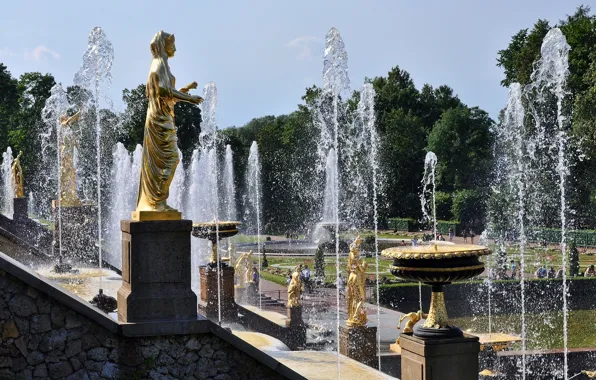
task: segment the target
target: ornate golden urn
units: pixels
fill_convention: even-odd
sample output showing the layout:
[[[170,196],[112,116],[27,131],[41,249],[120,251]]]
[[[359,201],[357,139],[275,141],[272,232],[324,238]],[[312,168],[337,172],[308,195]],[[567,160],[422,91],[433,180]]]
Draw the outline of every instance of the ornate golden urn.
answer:
[[[391,268],[391,273],[400,278],[407,280],[419,281],[432,286],[431,304],[426,322],[421,326],[414,327],[414,336],[425,338],[447,338],[464,336],[462,331],[449,323],[447,311],[444,299],[443,286],[455,281],[463,280],[475,277],[484,271],[484,263],[479,260],[480,256],[489,255],[490,251],[487,247],[475,245],[461,244],[448,244],[442,245],[432,244],[423,246],[401,247],[393,247],[382,251],[382,256],[393,258],[394,262]]]

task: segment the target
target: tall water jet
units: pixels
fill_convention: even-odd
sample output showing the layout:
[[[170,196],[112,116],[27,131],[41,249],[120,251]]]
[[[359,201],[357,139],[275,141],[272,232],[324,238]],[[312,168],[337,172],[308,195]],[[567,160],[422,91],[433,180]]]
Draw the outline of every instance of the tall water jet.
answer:
[[[569,173],[569,161],[567,157],[568,131],[568,121],[564,114],[563,103],[567,94],[565,87],[569,69],[568,57],[570,49],[565,37],[559,28],[552,28],[544,38],[541,48],[541,57],[537,64],[535,71],[531,74],[531,83],[528,90],[536,93],[540,102],[545,104],[552,95],[556,103],[556,122],[554,128],[547,131],[545,143],[550,144],[550,151],[557,151],[555,166],[558,180],[561,232],[561,239],[560,246],[562,258],[563,290],[563,335],[564,357],[564,378],[568,380],[568,338],[567,334],[568,310],[567,303],[568,289],[566,268],[568,259],[567,244],[567,217],[568,207],[566,197],[566,184]],[[537,123],[542,118],[536,117]]]
[[[42,196],[46,195],[50,197],[55,195],[57,212],[53,215],[57,217],[53,220],[56,232],[52,249],[58,249],[58,253],[53,252],[53,256],[58,256],[60,261],[62,260],[62,207],[61,196],[62,192],[60,179],[62,167],[61,153],[60,151],[63,144],[62,137],[62,127],[61,120],[62,116],[66,114],[70,106],[66,93],[60,84],[55,84],[50,91],[50,96],[47,100],[42,111],[42,119],[44,123],[44,129],[41,133],[41,144],[42,162],[49,168],[56,168],[55,177],[51,174],[46,176],[47,181],[55,180],[56,184],[56,189],[55,193],[51,195],[50,184],[46,183],[41,192]]]
[[[7,217],[12,218],[13,216],[13,205],[14,191],[12,182],[11,169],[13,159],[12,150],[9,146],[6,151],[2,155],[2,162],[0,168],[0,174],[2,181],[2,195],[3,199],[1,212]]]
[[[236,199],[234,179],[233,154],[231,146],[228,144],[226,147],[222,181],[223,183],[223,214],[226,220],[231,221],[236,220],[237,216],[236,205]]]
[[[350,86],[347,63],[348,58],[344,43],[339,32],[336,28],[331,28],[327,34],[324,54],[323,81],[323,90],[319,100],[317,116],[320,132],[320,141],[318,145],[318,150],[321,161],[327,163],[332,148],[336,156],[335,168],[332,172],[333,176],[332,182],[334,187],[333,194],[340,194],[339,160],[341,156],[340,147],[340,116],[346,111],[344,102],[348,97]],[[333,214],[335,229],[336,277],[340,275],[339,236],[339,200]],[[336,322],[336,331],[338,338],[340,334],[340,315],[339,311],[340,297],[340,288],[336,289],[336,301],[338,306]],[[340,343],[337,339],[337,364],[338,378],[340,373],[340,364],[339,359]]]
[[[424,172],[422,181],[423,187],[420,197],[424,222],[425,221],[431,223],[433,232],[433,240],[437,239],[437,229],[436,206],[436,180],[435,176],[437,161],[437,157],[434,152],[428,151],[425,157],[424,164]],[[430,204],[428,197],[430,191],[430,193],[432,202]]]
[[[336,151],[332,147],[329,151],[326,162],[325,173],[325,183],[324,198],[322,222],[327,223],[335,223],[338,219],[337,213],[339,212],[338,197],[339,197],[338,190],[338,172],[337,174],[338,167]]]
[[[372,171],[372,180],[373,196],[372,198],[375,246],[376,295],[380,294],[379,279],[379,253],[378,230],[378,207],[377,207],[379,191],[379,171],[378,154],[379,140],[376,128],[375,104],[374,101],[376,94],[372,83],[365,83],[361,92],[361,98],[357,110],[358,118],[363,125],[364,135],[370,143],[368,151],[368,161],[369,167]],[[381,357],[380,348],[381,344],[380,335],[380,330],[378,327],[377,334],[377,343],[378,369],[381,370]],[[380,308],[379,297],[377,296],[377,326],[380,327]]]
[[[96,27],[91,30],[88,39],[88,47],[83,56],[83,64],[81,68],[75,75],[74,80],[74,84],[79,86],[92,92],[92,104],[88,105],[95,107],[96,167],[97,214],[98,236],[98,257],[100,273],[99,288],[102,289],[102,277],[101,273],[102,267],[102,205],[101,198],[102,176],[101,153],[101,139],[102,135],[100,106],[102,97],[107,108],[111,108],[111,103],[109,99],[106,95],[112,80],[111,69],[114,57],[114,52],[113,47],[104,32],[100,27]]]
[[[246,175],[247,191],[247,202],[245,214],[247,228],[248,232],[256,236],[255,241],[257,245],[258,267],[259,273],[261,272],[261,237],[262,229],[261,225],[262,215],[262,199],[261,168],[257,142],[253,141],[250,148]],[[259,281],[259,296],[261,292],[261,281]],[[261,297],[259,297],[259,306],[261,309]]]

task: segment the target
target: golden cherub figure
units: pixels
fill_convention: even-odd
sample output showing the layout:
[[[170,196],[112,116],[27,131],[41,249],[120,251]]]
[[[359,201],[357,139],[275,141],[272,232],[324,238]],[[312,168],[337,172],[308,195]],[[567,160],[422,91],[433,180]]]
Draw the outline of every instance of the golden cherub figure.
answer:
[[[367,322],[367,317],[365,307],[366,296],[365,291],[366,272],[368,265],[365,260],[359,257],[361,240],[359,235],[350,246],[350,251],[348,261],[347,300],[348,314],[348,319],[346,323],[348,327],[365,326]]]
[[[401,332],[405,334],[409,334],[413,333],[415,324],[424,318],[428,318],[428,314],[422,312],[422,310],[415,312],[411,312],[402,316],[399,321],[398,328],[399,330],[401,327],[401,323],[407,318],[409,319]],[[400,339],[398,338],[396,341],[397,344],[399,344]]]
[[[301,278],[301,264],[295,268],[295,269],[292,275],[288,288],[288,300],[287,307],[295,307],[300,306],[300,296],[302,283]]]
[[[247,278],[249,279],[249,273],[247,267],[250,261],[252,268],[252,262],[251,258],[253,251],[247,253],[246,252],[239,256],[236,262],[235,267],[235,275],[237,278],[237,286],[241,288],[244,287],[245,283]]]
[[[24,198],[24,193],[23,174],[21,166],[20,161],[22,154],[20,150],[17,156],[13,161],[12,166],[12,180],[14,192],[14,198]]]

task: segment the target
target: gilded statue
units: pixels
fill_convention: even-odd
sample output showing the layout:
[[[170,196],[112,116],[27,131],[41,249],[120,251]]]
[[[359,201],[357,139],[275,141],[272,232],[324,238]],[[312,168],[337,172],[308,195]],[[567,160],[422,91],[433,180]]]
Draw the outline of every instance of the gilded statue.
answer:
[[[287,307],[295,307],[300,306],[300,296],[302,284],[301,277],[301,266],[297,266],[291,276],[291,279],[288,288],[288,300]]]
[[[359,257],[361,240],[359,236],[350,244],[350,251],[348,261],[348,265],[347,296],[348,318],[346,323],[348,327],[357,326],[364,326],[367,322],[367,318],[365,306],[365,288],[366,270],[368,266],[364,259]]]
[[[23,198],[24,196],[23,174],[21,165],[20,160],[22,155],[22,151],[19,151],[18,155],[13,161],[11,169],[12,173],[12,181],[14,192],[14,198]]]
[[[596,378],[596,371],[594,371],[582,370],[581,374],[585,374],[590,378]]]
[[[249,283],[251,279],[250,274],[252,270],[252,261],[251,257],[252,257],[253,252],[252,250],[247,253],[246,252],[239,256],[236,262],[235,267],[235,275],[237,279],[237,287],[244,287],[246,283]],[[250,271],[248,268],[250,262]]]
[[[428,317],[428,315],[420,310],[417,312],[411,312],[402,316],[399,321],[398,328],[399,329],[401,328],[401,324],[405,319],[409,319],[408,320],[401,333],[409,334],[413,333],[413,329],[416,323],[422,319]],[[396,341],[397,344],[399,344],[400,339],[398,338]]]
[[[81,110],[70,117],[64,115],[60,117],[61,129],[61,135],[60,158],[61,162],[60,179],[60,202],[62,206],[77,206],[81,204],[80,200],[77,193],[76,182],[75,152],[78,148],[78,142],[75,134],[71,127],[73,123],[78,121],[81,115]]]
[[[199,96],[190,95],[189,90],[197,88],[197,83],[193,82],[179,90],[175,90],[175,78],[171,72],[168,63],[168,59],[173,57],[176,51],[174,35],[160,31],[154,37],[150,45],[152,60],[145,92],[149,102],[145,124],[142,157],[142,163],[136,211],[177,211],[166,204],[169,193],[169,188],[179,161],[176,130],[174,122],[174,107],[176,102],[181,101],[198,104],[204,100]]]
[[[234,244],[232,243],[230,243],[228,247],[228,258],[230,262],[233,262],[234,258],[236,255],[236,249]]]

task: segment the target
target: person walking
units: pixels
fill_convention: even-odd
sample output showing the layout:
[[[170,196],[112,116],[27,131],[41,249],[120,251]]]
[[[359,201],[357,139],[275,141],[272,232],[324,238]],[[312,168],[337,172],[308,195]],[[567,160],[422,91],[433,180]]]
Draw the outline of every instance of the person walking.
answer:
[[[454,237],[454,231],[453,227],[449,227],[449,241],[452,242]]]
[[[464,243],[468,243],[467,242],[468,233],[466,229],[464,229],[462,234],[464,241]]]
[[[470,234],[471,244],[474,244],[475,233],[474,232],[471,228],[470,230]]]

